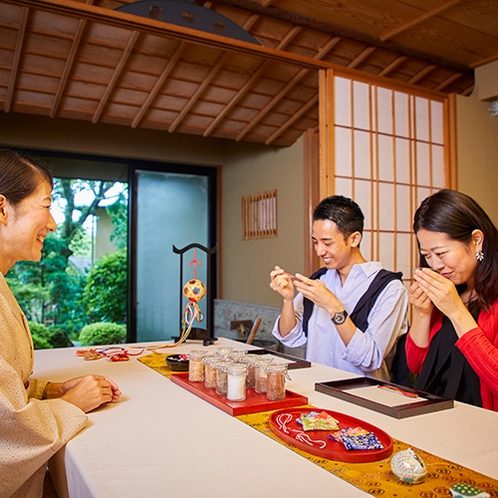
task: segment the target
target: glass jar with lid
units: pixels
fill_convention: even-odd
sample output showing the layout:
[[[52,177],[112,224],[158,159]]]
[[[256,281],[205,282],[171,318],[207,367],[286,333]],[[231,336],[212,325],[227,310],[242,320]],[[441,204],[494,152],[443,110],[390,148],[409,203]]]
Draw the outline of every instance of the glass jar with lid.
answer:
[[[247,365],[240,363],[234,363],[227,367],[227,399],[231,401],[242,401],[246,399],[246,381]]]
[[[285,389],[285,379],[287,375],[287,371],[288,367],[286,363],[275,363],[277,364],[272,364],[267,367],[267,400],[281,400],[285,399],[286,392]]]
[[[227,368],[234,363],[230,361],[218,361],[215,366],[216,372],[216,393],[220,395],[226,395],[227,391],[228,377]]]
[[[186,355],[189,359],[189,371],[188,380],[191,382],[204,382],[204,366],[203,359],[206,353],[205,351],[199,350],[192,350]]]
[[[221,361],[219,356],[215,353],[211,353],[204,356],[203,360],[204,366],[204,387],[210,389],[216,389],[216,366],[217,362]]]
[[[255,354],[247,354],[241,359],[241,363],[247,364],[246,385],[247,388],[255,388],[256,370],[256,366],[257,362],[260,358],[260,356]]]
[[[255,390],[257,393],[264,394],[267,392],[267,367],[272,363],[273,359],[271,358],[264,357],[259,359],[256,363],[255,374]]]

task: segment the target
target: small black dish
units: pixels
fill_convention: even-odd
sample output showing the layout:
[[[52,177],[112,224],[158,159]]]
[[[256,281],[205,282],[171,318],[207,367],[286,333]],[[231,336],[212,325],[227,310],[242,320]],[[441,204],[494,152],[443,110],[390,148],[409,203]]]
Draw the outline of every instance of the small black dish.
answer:
[[[166,363],[169,368],[174,371],[180,371],[184,372],[188,371],[189,367],[189,360],[185,358],[184,354],[174,354],[166,356]]]

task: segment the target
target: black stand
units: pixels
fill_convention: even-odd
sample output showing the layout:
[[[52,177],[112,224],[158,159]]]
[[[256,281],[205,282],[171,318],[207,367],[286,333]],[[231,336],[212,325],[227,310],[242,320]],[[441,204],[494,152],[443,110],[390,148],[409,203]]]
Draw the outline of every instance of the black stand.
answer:
[[[195,340],[202,340],[204,346],[212,344],[218,339],[214,337],[213,314],[213,300],[211,297],[212,280],[211,271],[211,260],[218,249],[216,246],[210,249],[198,244],[193,243],[181,249],[176,248],[173,244],[173,252],[180,255],[180,307],[179,311],[180,321],[180,330],[182,330],[181,319],[183,312],[183,261],[184,253],[192,249],[199,249],[203,251],[208,255],[207,262],[207,276],[206,297],[207,301],[205,321],[207,325],[206,329],[192,326],[188,339]],[[180,341],[181,336],[177,337],[171,338],[176,342]]]

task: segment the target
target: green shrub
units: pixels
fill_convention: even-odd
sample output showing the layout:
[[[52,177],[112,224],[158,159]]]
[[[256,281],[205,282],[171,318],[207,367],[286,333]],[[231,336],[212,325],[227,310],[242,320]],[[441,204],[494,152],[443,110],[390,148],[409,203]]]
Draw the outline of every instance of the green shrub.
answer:
[[[121,249],[115,252],[106,254],[100,258],[96,262],[89,271],[82,300],[85,305],[87,314],[91,321],[126,323],[127,301],[127,253],[126,249]]]
[[[45,339],[35,334],[32,334],[33,346],[34,344],[34,349],[51,349],[52,345]]]
[[[126,326],[124,325],[108,322],[99,322],[87,325],[81,330],[79,338],[80,344],[83,346],[118,344],[125,342],[126,338]]]
[[[31,321],[28,321],[31,333],[38,338],[49,344],[48,348],[49,347],[54,348],[69,347],[73,346],[73,345],[66,331],[62,329],[54,327],[54,328],[46,326],[46,325]],[[40,347],[34,349],[41,349],[44,347],[40,346]]]

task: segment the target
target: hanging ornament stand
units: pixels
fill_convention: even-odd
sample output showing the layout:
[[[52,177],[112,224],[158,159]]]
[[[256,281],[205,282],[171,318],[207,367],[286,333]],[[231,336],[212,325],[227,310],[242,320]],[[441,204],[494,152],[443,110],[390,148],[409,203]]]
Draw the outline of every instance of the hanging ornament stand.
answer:
[[[214,337],[213,329],[211,290],[211,259],[217,250],[216,246],[210,249],[195,243],[179,249],[173,245],[173,252],[180,255],[180,309],[181,325],[180,323],[181,336],[172,338],[176,345],[183,343],[188,339],[202,341],[204,346],[212,344],[218,339]],[[207,254],[207,286],[201,281],[196,278],[196,273],[197,267],[202,265],[197,259],[196,254],[197,248]],[[193,278],[184,283],[183,268],[184,253],[194,248],[194,259],[188,264],[193,267]],[[197,303],[204,298],[207,293],[208,301],[206,307],[206,316],[203,315]],[[207,328],[195,327],[193,325],[195,321],[200,322],[204,321]],[[183,305],[184,298],[188,299],[185,308]]]

